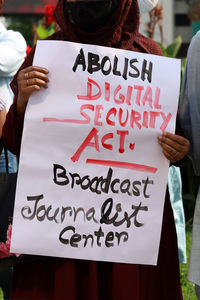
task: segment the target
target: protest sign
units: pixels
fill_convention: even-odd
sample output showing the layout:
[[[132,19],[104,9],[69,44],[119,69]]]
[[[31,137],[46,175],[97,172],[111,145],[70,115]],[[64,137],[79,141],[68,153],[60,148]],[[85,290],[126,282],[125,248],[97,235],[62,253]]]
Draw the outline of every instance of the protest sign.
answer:
[[[174,132],[179,92],[180,76],[180,60],[104,47],[59,41],[38,41],[33,64],[47,68],[49,72],[49,87],[33,94],[26,111],[21,149],[20,162],[16,194],[11,251],[15,253],[33,254],[72,258],[156,265],[157,261],[169,163],[162,153],[157,137],[165,131]]]

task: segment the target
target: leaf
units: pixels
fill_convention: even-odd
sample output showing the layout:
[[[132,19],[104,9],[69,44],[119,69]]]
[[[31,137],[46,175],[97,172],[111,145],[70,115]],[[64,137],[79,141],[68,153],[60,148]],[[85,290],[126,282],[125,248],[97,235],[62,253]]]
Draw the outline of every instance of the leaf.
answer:
[[[50,26],[46,28],[41,24],[37,27],[37,33],[40,39],[44,39],[46,38],[55,32],[54,25],[50,25]]]
[[[2,289],[0,287],[0,300],[4,300],[4,297]]]
[[[159,42],[157,42],[157,43],[161,49],[162,51],[166,50],[163,44]]]
[[[168,53],[167,53],[166,49],[162,43],[158,42],[157,43],[161,49],[164,56],[167,57],[168,57]]]
[[[169,45],[166,49],[168,56],[174,58],[176,57],[181,47],[182,43],[182,38],[183,37],[179,36],[173,41],[173,43]]]
[[[40,39],[43,39],[47,37],[48,35],[48,34],[47,30],[44,28],[45,27],[40,24],[37,28],[37,33]]]

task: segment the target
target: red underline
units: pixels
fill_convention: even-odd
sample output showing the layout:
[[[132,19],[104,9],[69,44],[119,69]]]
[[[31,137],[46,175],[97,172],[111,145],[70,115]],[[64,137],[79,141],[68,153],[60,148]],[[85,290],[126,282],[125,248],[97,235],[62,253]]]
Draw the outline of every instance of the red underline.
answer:
[[[157,168],[152,167],[144,165],[137,164],[124,162],[113,161],[103,160],[87,159],[86,162],[87,163],[101,165],[114,167],[126,169],[139,171],[142,172],[146,172],[155,173],[157,172]]]
[[[79,120],[65,119],[49,118],[45,118],[47,117],[43,118],[43,122],[51,122],[66,123],[81,124],[86,124],[86,121],[88,124],[87,120]]]

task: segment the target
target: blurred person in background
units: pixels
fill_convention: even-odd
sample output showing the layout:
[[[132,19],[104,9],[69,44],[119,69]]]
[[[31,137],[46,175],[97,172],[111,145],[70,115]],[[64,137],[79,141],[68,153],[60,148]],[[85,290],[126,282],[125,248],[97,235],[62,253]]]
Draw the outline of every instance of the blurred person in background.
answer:
[[[0,21],[0,99],[5,103],[6,111],[7,113],[13,101],[13,93],[10,86],[10,82],[12,81],[13,77],[23,62],[26,55],[26,44],[25,40],[21,34],[12,30],[7,30]],[[17,168],[17,162],[15,156],[9,152],[9,172],[16,172]],[[5,166],[5,162],[4,153],[1,154],[0,161],[0,173],[5,173],[6,171]],[[1,132],[3,120],[5,119],[5,114],[1,116],[1,123],[0,132]],[[2,7],[5,0],[0,0],[0,10]]]
[[[138,3],[140,11],[141,14],[149,12],[153,9],[155,8],[159,1],[160,0],[138,0]]]
[[[189,156],[192,161],[194,170],[196,175],[200,177],[200,31],[198,31],[194,37],[193,37],[188,50],[187,57],[186,66],[182,86],[180,104],[180,115],[181,125],[187,137],[190,141],[191,145]],[[195,284],[195,288],[196,294],[199,300],[200,300],[200,189],[199,187],[195,208],[193,221],[192,238],[189,266],[188,275],[188,280]]]
[[[166,195],[158,260],[157,266],[107,262],[51,257],[38,257],[38,259],[17,265],[14,269],[11,299],[46,299],[92,300],[182,300],[180,280],[177,241],[174,219],[167,190]],[[139,32],[139,23],[140,15],[137,0],[75,1],[59,0],[55,12],[55,19],[61,29],[48,39],[83,43],[104,46],[157,55],[162,55],[161,49],[154,41],[143,36]],[[40,93],[41,88],[48,88],[48,71],[41,66],[32,66],[35,48],[33,48],[11,84],[15,95],[15,101],[9,110],[3,130],[3,140],[8,148],[18,155],[20,154],[21,139],[25,112],[30,95],[34,92]],[[165,133],[166,135],[159,136],[159,142],[166,157],[173,163],[180,161],[189,153],[189,143],[184,137],[175,134]],[[9,129],[12,129],[12,134],[8,135]]]
[[[10,107],[13,102],[13,94],[10,86],[10,82],[12,81],[13,77],[23,62],[26,54],[26,43],[23,37],[20,33],[11,30],[7,30],[0,21],[0,137],[2,133],[2,128],[6,118],[6,114]],[[2,288],[4,295],[4,299],[8,299],[9,297],[10,284],[12,272],[12,269],[9,268],[4,271],[0,271],[0,288]],[[9,173],[13,173],[17,171],[17,159],[15,155],[8,151],[8,159]],[[4,151],[0,155],[0,175],[7,173],[6,166]],[[0,186],[4,185],[4,176],[0,177]],[[3,5],[4,0],[0,0],[0,11]]]

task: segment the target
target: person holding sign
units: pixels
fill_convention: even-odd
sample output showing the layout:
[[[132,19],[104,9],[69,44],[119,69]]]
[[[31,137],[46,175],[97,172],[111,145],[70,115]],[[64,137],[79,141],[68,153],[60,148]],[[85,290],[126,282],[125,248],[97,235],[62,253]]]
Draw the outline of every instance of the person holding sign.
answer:
[[[170,205],[168,191],[166,196],[158,261],[156,266],[94,261],[87,260],[47,257],[34,260],[15,267],[12,288],[12,299],[54,299],[83,300],[121,300],[125,299],[144,300],[181,300],[182,296],[180,283],[178,254],[176,234],[172,210]],[[61,29],[48,39],[55,40],[77,42],[77,43],[97,45],[157,55],[162,55],[161,50],[155,42],[139,34],[139,8],[136,0],[77,1],[69,1],[59,0],[55,12],[55,18]],[[33,93],[39,93],[44,88],[48,88],[48,77],[49,71],[41,66],[33,66],[33,60],[35,49],[33,49],[20,69],[12,84],[15,95],[15,101],[7,116],[3,131],[3,139],[7,147],[15,153],[20,155],[20,146],[23,127],[24,116],[29,98]],[[166,132],[159,136],[158,141],[162,148],[164,156],[172,163],[177,163],[185,157],[189,150],[189,142],[182,136]],[[130,218],[125,211],[124,215],[126,222],[130,224]],[[12,134],[8,135],[8,129],[12,128]],[[97,232],[98,238],[101,237],[102,232]],[[123,76],[126,77],[127,73],[125,69]],[[113,218],[114,223],[117,218]]]

